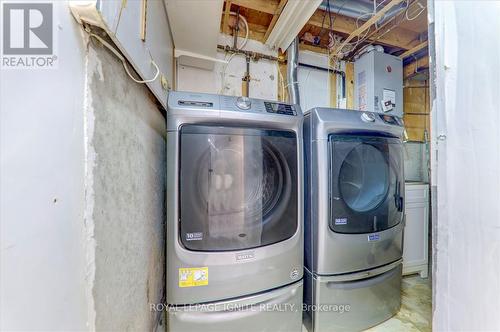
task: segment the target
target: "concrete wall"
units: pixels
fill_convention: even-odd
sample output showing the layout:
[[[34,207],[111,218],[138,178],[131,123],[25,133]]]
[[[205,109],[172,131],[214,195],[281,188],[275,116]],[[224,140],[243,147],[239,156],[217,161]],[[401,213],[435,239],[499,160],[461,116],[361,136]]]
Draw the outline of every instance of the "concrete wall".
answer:
[[[431,46],[432,62],[435,66],[432,91],[436,91],[432,98],[433,149],[437,149],[437,158],[433,158],[433,185],[437,185],[437,218],[434,223],[434,304],[433,331],[500,331],[500,325],[500,189],[500,116],[499,107],[500,85],[500,40],[497,35],[500,30],[500,1],[435,1],[430,11],[435,33],[435,44]]]
[[[147,89],[131,81],[124,75],[122,66],[104,49],[86,45],[86,36],[71,15],[66,1],[54,1],[59,63],[57,69],[41,70],[1,70],[0,90],[0,330],[152,330],[157,318],[149,310],[149,304],[160,301],[163,289],[163,228],[164,122]]]
[[[95,280],[93,290],[96,314],[96,329],[102,331],[152,331],[156,322],[155,312],[150,311],[149,303],[160,303],[162,297],[164,284],[164,213],[165,137],[166,131],[164,118],[158,110],[148,89],[128,78],[120,62],[108,50],[98,47],[90,48],[88,68],[88,92],[87,125],[89,129],[87,166],[94,169],[87,174],[93,180],[93,194],[87,196],[87,209],[92,208],[90,222],[94,223],[95,253]]]

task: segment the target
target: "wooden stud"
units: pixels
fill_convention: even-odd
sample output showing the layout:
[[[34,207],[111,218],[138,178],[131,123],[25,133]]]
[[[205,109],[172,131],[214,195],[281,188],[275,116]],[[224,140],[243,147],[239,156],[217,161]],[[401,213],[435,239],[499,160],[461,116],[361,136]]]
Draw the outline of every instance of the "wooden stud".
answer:
[[[147,18],[147,0],[142,0],[141,7],[141,22],[140,39],[144,42],[146,39]]]
[[[353,31],[342,43],[335,51],[334,53],[341,52],[344,47],[354,38],[358,36],[362,33],[368,29],[382,17],[386,12],[392,8],[405,0],[392,0],[378,12],[374,15],[360,27]]]
[[[229,21],[231,6],[231,2],[232,1],[228,0],[225,3],[225,9],[223,21],[223,31],[224,33],[229,35],[230,33]]]
[[[345,70],[346,78],[345,76],[346,84],[346,108],[349,109],[354,109],[354,63],[352,62],[346,62],[345,66]]]
[[[270,14],[274,14],[279,4],[278,5],[278,0],[232,0],[232,3],[236,5],[255,10]]]
[[[429,57],[427,56],[410,63],[403,68],[403,75],[404,79],[406,79],[413,76],[418,73],[419,69],[420,70],[429,68]]]
[[[306,50],[318,53],[327,54],[328,54],[328,50],[325,48],[324,48],[317,46],[311,45],[301,42],[299,44],[299,49],[302,50]]]
[[[428,41],[424,41],[426,42],[421,43],[400,55],[399,57],[402,59],[406,58],[411,55],[415,53],[428,46]]]
[[[280,1],[277,8],[273,15],[273,17],[270,23],[264,36],[264,43],[266,42],[278,19],[285,6],[288,1],[289,0],[280,0]]]
[[[329,90],[330,96],[330,107],[337,108],[337,91],[336,86],[337,88],[336,80],[336,76],[338,76],[334,73],[332,72],[328,75],[330,75],[330,92]]]

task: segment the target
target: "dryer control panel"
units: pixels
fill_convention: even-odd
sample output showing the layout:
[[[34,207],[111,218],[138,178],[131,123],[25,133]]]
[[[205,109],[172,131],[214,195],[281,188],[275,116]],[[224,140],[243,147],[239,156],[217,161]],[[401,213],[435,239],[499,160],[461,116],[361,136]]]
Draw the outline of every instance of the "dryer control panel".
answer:
[[[264,102],[265,107],[267,112],[270,113],[280,114],[289,115],[293,115],[291,116],[297,115],[297,113],[294,105],[280,103],[272,102]]]
[[[280,102],[237,96],[215,95],[211,94],[187,92],[170,92],[168,100],[169,109],[174,109],[194,111],[221,112],[227,112],[248,113],[266,115],[292,116],[294,117],[303,115],[299,105],[297,105]]]

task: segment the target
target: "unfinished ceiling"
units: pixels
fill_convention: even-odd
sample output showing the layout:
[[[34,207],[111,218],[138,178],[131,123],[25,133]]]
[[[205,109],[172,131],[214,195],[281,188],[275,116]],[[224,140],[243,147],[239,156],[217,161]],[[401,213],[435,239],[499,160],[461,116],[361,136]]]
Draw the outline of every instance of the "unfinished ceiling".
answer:
[[[324,0],[307,22],[300,30],[299,36],[301,49],[330,54],[350,61],[364,47],[371,44],[382,45],[387,53],[399,56],[405,60],[405,65],[410,66],[409,72],[428,67],[427,48],[427,12],[425,0]],[[288,2],[293,0],[226,0],[221,19],[221,31],[229,34],[233,33],[230,26],[234,26],[235,15],[230,15],[229,12],[237,12],[247,19],[249,30],[249,38],[265,43]],[[244,27],[238,32],[242,37],[245,33]],[[377,14],[373,14],[375,8]]]

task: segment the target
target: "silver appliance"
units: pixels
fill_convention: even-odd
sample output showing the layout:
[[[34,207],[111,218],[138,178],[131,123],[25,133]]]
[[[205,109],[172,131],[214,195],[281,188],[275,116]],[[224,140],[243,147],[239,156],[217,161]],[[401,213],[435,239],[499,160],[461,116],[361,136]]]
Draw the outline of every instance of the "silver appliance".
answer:
[[[170,331],[301,331],[301,311],[303,288],[303,196],[302,113],[299,106],[269,101],[237,97],[185,92],[173,92],[169,95],[167,115],[167,266],[166,277],[168,312],[168,327]]]
[[[355,88],[354,103],[355,109],[363,111],[382,113],[399,117],[403,117],[403,66],[402,59],[389,54],[384,53],[382,46],[372,46],[358,58],[354,61],[355,81]]]
[[[399,118],[382,114],[334,109],[316,108],[305,115],[304,129],[306,177],[305,194],[305,252],[304,301],[306,305],[305,323],[310,331],[359,331],[382,322],[396,313],[400,306],[400,296],[404,205],[403,147],[402,143],[403,125]]]

